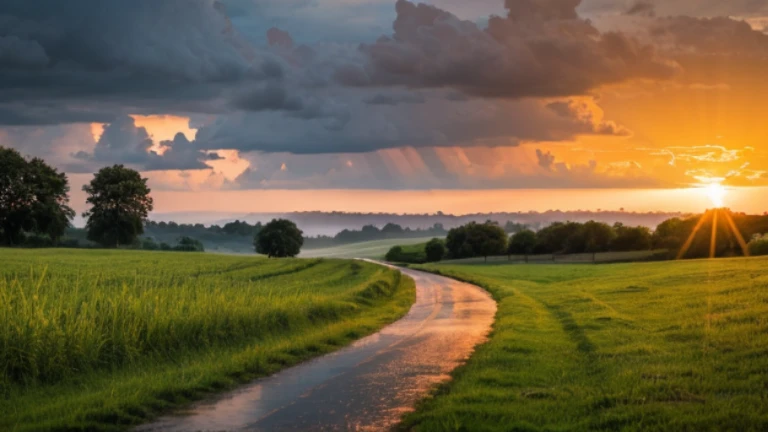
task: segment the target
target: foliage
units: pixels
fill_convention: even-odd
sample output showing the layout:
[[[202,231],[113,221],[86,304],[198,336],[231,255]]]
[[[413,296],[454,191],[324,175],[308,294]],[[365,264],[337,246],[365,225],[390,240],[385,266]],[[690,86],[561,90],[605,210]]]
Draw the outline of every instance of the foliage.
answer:
[[[539,254],[549,254],[565,252],[568,248],[567,244],[570,239],[577,234],[581,228],[581,224],[573,222],[556,222],[537,232],[537,241],[534,247],[534,253]]]
[[[768,255],[768,234],[760,236],[761,235],[755,235],[749,244],[749,251],[752,256],[759,256]]]
[[[153,199],[149,196],[150,190],[146,183],[148,179],[143,179],[137,171],[127,168],[122,165],[102,168],[83,189],[88,195],[87,202],[92,207],[82,215],[88,219],[86,226],[88,233],[88,239],[106,247],[113,247],[133,244],[143,232],[143,225],[153,207]]]
[[[0,353],[0,430],[114,430],[117,423],[127,426],[191,398],[199,398],[204,393],[250,379],[334,349],[405,314],[413,300],[413,282],[391,269],[363,262],[336,260],[270,260],[251,257],[119,251],[0,250]]]
[[[294,257],[299,254],[304,241],[302,231],[297,227],[295,223],[285,219],[275,219],[265,225],[261,231],[255,236],[254,245],[257,253],[265,255],[271,258],[279,258]]]
[[[424,248],[427,262],[438,262],[442,260],[445,256],[447,252],[444,241],[438,238],[434,238],[427,243]]]
[[[616,223],[613,228],[616,234],[616,235],[611,244],[611,250],[618,252],[633,251],[650,250],[652,247],[652,232],[646,227],[627,227],[620,223]]]
[[[685,254],[685,258],[702,258],[709,257],[712,237],[714,215],[711,211],[702,215],[695,215],[685,219],[674,218],[663,222],[657,228],[653,235],[653,243],[656,248],[665,247],[677,253],[686,242],[690,238],[689,248]],[[732,220],[735,227],[746,242],[755,236],[768,232],[768,215],[748,215],[727,210],[717,211],[717,228],[715,232],[715,257],[723,257],[742,256],[743,252],[738,241],[734,235],[728,219]],[[701,222],[699,230],[694,233],[694,228]]]
[[[178,242],[177,246],[173,247],[175,251],[190,252],[204,252],[205,250],[203,244],[199,241],[189,237],[181,237]]]
[[[766,430],[768,413],[765,409],[765,372],[768,368],[768,321],[767,258],[586,266],[574,265],[431,265],[423,267],[481,285],[490,291],[498,302],[497,320],[488,342],[478,347],[470,359],[434,397],[421,404],[415,413],[407,415],[401,429],[424,431],[464,430],[503,431],[602,431],[635,430],[671,431]]]
[[[517,232],[510,237],[508,250],[508,254],[513,255],[528,255],[533,253],[536,242],[536,233],[528,229],[524,229]]]
[[[413,244],[415,245],[394,246],[388,251],[385,257],[386,261],[397,263],[416,264],[420,264],[428,262],[425,248],[426,244],[425,243]]]
[[[466,225],[450,230],[447,237],[446,244],[449,254],[452,259],[456,259],[478,257],[486,257],[494,255],[501,255],[507,252],[507,235],[503,229],[497,224],[490,221],[482,224],[472,222]]]
[[[579,226],[565,241],[565,253],[596,253],[609,251],[616,234],[611,226],[602,222],[589,221]]]
[[[66,175],[49,166],[41,159],[37,158],[27,161],[16,150],[0,147],[0,243],[7,245],[18,245],[24,241],[24,232],[30,232],[39,235],[47,236],[53,245],[61,238],[74,215],[73,211],[68,205],[68,197],[69,187]]]

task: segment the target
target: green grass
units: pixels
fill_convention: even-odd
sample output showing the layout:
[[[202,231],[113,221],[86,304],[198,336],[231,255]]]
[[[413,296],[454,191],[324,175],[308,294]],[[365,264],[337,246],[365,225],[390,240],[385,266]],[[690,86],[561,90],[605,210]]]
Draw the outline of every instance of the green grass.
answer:
[[[603,265],[431,265],[422,267],[472,282],[488,289],[500,304],[491,340],[479,348],[466,365],[456,370],[453,381],[441,388],[404,421],[404,428],[420,431],[604,431],[627,430],[660,431],[768,431],[768,259],[721,260]]]
[[[5,250],[0,250],[0,317],[0,430],[120,430],[208,394],[335,349],[402,316],[414,300],[413,280],[401,277],[399,272],[363,262],[343,260],[269,260],[262,258],[152,252],[57,250]]]
[[[302,252],[301,257],[308,258],[315,258],[319,257],[332,258],[358,258],[383,259],[391,247],[399,245],[403,246],[424,244],[432,238],[394,239],[382,240],[348,244],[335,247],[318,249],[307,249]]]

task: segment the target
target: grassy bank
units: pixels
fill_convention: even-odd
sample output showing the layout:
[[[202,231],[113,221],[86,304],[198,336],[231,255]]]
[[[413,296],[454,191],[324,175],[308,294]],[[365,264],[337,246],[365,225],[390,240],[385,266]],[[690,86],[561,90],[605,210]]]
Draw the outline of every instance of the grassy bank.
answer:
[[[367,263],[338,260],[268,260],[263,258],[120,251],[0,250],[0,370],[4,371],[0,383],[0,430],[119,430],[148,419],[172,407],[337,348],[402,316],[414,299],[413,282],[394,271]]]
[[[669,431],[768,430],[768,295],[768,259],[723,260],[582,266],[566,265],[431,265],[424,268],[476,283],[488,289],[499,302],[497,320],[490,341],[479,348],[466,365],[456,372],[454,380],[407,417],[403,427],[420,431],[469,431],[662,430]]]
[[[422,245],[432,238],[412,238],[410,239],[393,239],[373,241],[349,244],[334,247],[317,249],[306,249],[302,251],[301,257],[308,258],[324,257],[327,258],[360,258],[383,259],[391,247],[399,245],[407,246],[412,245]]]

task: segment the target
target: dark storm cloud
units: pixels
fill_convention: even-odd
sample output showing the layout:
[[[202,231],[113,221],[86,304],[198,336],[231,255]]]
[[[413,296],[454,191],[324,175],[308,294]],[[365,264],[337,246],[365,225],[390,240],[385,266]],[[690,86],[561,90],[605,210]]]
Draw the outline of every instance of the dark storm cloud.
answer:
[[[634,15],[655,16],[655,8],[654,4],[648,1],[638,1],[631,6],[625,13],[629,15]]]
[[[133,166],[143,171],[205,169],[210,168],[202,162],[219,158],[199,151],[183,134],[179,133],[170,141],[164,141],[159,144],[166,150],[161,154],[153,150],[154,143],[145,128],[136,126],[134,119],[126,116],[117,118],[111,123],[104,126],[102,134],[92,152],[80,151],[72,155],[81,161],[94,163],[92,165],[114,164],[118,163]],[[87,173],[94,168],[86,165],[84,169]]]
[[[394,93],[390,94],[378,93],[370,98],[365,99],[365,103],[372,105],[389,105],[393,106],[401,104],[422,104],[426,102],[424,96],[418,93]]]
[[[283,78],[283,65],[266,53],[255,50],[240,38],[213,0],[75,0],[64,2],[56,0],[6,0],[0,3],[0,99],[4,102],[21,102],[15,117],[0,115],[0,122],[16,124],[41,122],[39,116],[24,112],[37,101],[48,103],[50,113],[48,123],[73,121],[68,105],[85,105],[97,102],[105,108],[122,114],[124,106],[143,111],[173,110],[185,106],[190,111],[218,111],[212,102],[237,84]],[[79,121],[102,121],[104,117],[81,109]]]
[[[706,56],[717,54],[721,55],[758,57],[764,59],[768,56],[768,35],[754,29],[746,22],[725,17],[705,18],[697,18],[684,16],[662,18],[655,20],[649,29],[653,37],[670,52],[694,53]]]
[[[678,71],[679,66],[658,56],[653,48],[618,32],[600,33],[589,21],[579,18],[575,12],[580,0],[507,0],[508,17],[490,17],[487,29],[480,29],[475,23],[460,20],[451,14],[432,6],[397,0],[397,18],[393,24],[394,34],[390,37],[383,37],[373,44],[360,46],[367,60],[362,66],[352,64],[339,68],[336,78],[342,83],[353,86],[376,86],[399,85],[428,88],[450,87],[476,96],[511,98],[568,96],[585,94],[600,86],[638,78],[665,79],[673,77]]]

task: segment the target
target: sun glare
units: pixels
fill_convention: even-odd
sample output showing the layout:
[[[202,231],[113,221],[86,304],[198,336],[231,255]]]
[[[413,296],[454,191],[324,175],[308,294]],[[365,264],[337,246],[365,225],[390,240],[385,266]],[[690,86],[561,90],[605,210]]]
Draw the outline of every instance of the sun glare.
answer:
[[[726,195],[726,190],[721,183],[712,183],[705,187],[707,196],[708,196],[712,203],[716,208],[722,208],[724,205],[724,199]]]

